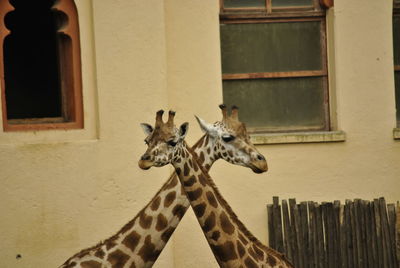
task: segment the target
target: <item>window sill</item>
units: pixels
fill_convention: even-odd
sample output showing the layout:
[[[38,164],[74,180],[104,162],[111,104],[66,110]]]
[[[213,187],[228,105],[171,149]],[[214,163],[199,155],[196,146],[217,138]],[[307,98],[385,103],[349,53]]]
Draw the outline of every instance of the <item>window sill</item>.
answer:
[[[400,140],[400,128],[394,128],[393,131],[393,138],[396,140]]]
[[[301,143],[315,143],[338,142],[344,142],[346,138],[346,135],[344,131],[321,131],[319,132],[308,132],[286,133],[260,134],[254,134],[250,135],[252,143],[257,145],[258,144],[278,144]],[[400,129],[398,133],[400,136]]]

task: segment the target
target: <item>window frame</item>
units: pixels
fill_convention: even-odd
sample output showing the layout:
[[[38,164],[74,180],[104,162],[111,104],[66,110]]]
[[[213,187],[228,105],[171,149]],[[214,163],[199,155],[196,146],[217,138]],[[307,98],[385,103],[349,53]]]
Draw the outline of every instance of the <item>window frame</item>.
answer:
[[[306,16],[312,16],[309,11],[316,16],[322,15],[320,13],[325,14],[325,9],[328,9],[334,6],[334,0],[311,0],[312,5],[308,6],[297,6],[277,7],[273,7],[272,2],[275,0],[265,0],[265,7],[256,7],[252,8],[246,7],[242,7],[228,8],[224,7],[224,0],[219,0],[220,12],[220,18],[232,18],[240,16],[244,17],[248,17],[250,16],[254,18],[261,17],[291,17],[304,16],[301,11],[307,12]]]
[[[312,0],[312,6],[286,7],[272,8],[272,0],[265,0],[265,7],[259,8],[224,8],[224,0],[220,0],[220,24],[269,23],[292,22],[298,22],[319,21],[321,26],[320,30],[321,50],[321,62],[322,60],[321,70],[307,70],[283,72],[244,73],[226,74],[222,73],[222,81],[238,79],[265,79],[288,78],[315,77],[323,77],[323,83],[324,99],[323,108],[324,126],[316,128],[304,127],[299,126],[292,128],[284,127],[272,130],[267,127],[248,127],[248,131],[253,134],[260,133],[284,133],[293,132],[316,131],[331,131],[331,126],[329,97],[329,83],[328,68],[326,16],[326,9],[333,6],[333,0]]]
[[[14,10],[14,8],[9,2],[9,0],[0,0],[0,75],[1,97],[3,128],[4,132],[11,131],[29,131],[59,129],[80,129],[84,128],[83,111],[82,82],[80,41],[79,26],[77,9],[74,0],[62,0],[56,1],[52,9],[65,14],[68,22],[61,27],[57,34],[70,37],[70,53],[67,55],[68,51],[63,49],[62,45],[69,45],[63,42],[59,42],[60,57],[59,64],[60,68],[62,103],[62,117],[40,118],[16,119],[7,119],[7,106],[5,94],[4,59],[4,39],[10,32],[6,27],[4,21],[6,14]]]
[[[393,0],[393,7],[392,24],[394,27],[394,18],[397,17],[400,19],[400,1]],[[400,88],[398,89],[396,89],[396,83],[395,86],[395,98],[396,118],[396,124],[397,128],[400,128],[400,117],[397,117],[397,112],[398,114],[397,107],[399,107],[400,109],[400,103],[396,103],[396,91],[399,91],[399,95],[400,93]],[[394,77],[394,81],[396,78],[396,73],[400,73],[400,62],[397,66],[395,63],[394,58],[393,56],[393,67],[394,71],[393,73]],[[394,39],[394,33],[393,35],[393,55],[394,53],[395,48]]]

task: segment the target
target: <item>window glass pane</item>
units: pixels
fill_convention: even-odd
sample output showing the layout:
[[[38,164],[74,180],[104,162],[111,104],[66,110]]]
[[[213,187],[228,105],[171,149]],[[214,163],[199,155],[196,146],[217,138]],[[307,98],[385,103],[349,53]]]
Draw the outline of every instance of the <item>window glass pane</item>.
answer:
[[[396,65],[400,65],[400,16],[393,16],[393,37],[394,55],[394,64]]]
[[[223,81],[223,94],[224,102],[228,105],[236,105],[241,108],[239,114],[241,119],[248,127],[255,128],[261,128],[268,131],[289,130],[323,129],[325,125],[324,106],[325,102],[323,84],[323,78],[319,77],[313,77],[309,78],[268,79],[238,80],[227,80]]]
[[[400,121],[400,72],[395,72],[395,86],[396,104],[396,109],[397,121]],[[397,126],[400,127],[400,125]]]
[[[231,8],[248,7],[265,7],[265,0],[224,0],[224,7],[227,8]]]
[[[272,6],[275,7],[279,7],[296,6],[309,6],[313,5],[312,0],[272,0]]]
[[[221,24],[221,40],[222,73],[241,73],[264,72],[292,71],[301,70],[318,70],[322,69],[321,43],[321,21],[307,22],[290,22],[247,24]]]

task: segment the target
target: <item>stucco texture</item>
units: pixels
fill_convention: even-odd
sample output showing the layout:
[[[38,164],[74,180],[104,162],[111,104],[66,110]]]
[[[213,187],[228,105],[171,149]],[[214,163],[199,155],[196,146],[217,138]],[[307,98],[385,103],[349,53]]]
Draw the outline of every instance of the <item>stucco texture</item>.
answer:
[[[218,0],[112,0],[76,0],[79,14],[81,33],[85,130],[26,132],[22,133],[0,132],[0,205],[2,217],[0,224],[0,267],[57,267],[76,252],[112,235],[135,215],[154,195],[172,171],[172,167],[156,168],[144,172],[138,168],[137,161],[145,149],[143,132],[138,123],[147,122],[153,124],[155,111],[162,108],[177,110],[176,123],[190,122],[188,141],[191,145],[202,135],[193,115],[198,115],[208,121],[215,121],[221,117],[217,107],[222,101]],[[333,143],[262,145],[256,146],[267,158],[270,170],[260,176],[243,167],[233,166],[221,161],[216,163],[210,173],[223,195],[246,226],[265,244],[268,238],[266,204],[272,202],[272,196],[318,201],[328,201],[358,198],[369,199],[384,196],[389,203],[400,199],[400,141],[393,140],[392,131],[396,125],[393,69],[391,1],[361,0],[335,0],[335,6],[328,14],[329,61],[331,116],[334,127],[346,133],[346,141]],[[191,209],[184,218],[154,267],[198,268],[218,267]]]

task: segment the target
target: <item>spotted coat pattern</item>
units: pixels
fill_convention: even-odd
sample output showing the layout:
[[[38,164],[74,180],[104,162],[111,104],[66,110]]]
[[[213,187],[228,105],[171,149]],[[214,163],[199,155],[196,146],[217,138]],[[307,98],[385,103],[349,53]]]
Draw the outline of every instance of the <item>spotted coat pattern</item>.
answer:
[[[188,197],[191,205],[216,259],[218,263],[221,267],[231,267],[254,268],[258,267],[273,268],[293,268],[292,264],[281,254],[269,248],[261,243],[258,239],[253,236],[239,219],[219,192],[213,181],[206,172],[206,171],[200,167],[199,159],[185,143],[178,151],[171,163],[172,163]]]
[[[145,169],[154,166],[158,167],[169,163],[173,165],[186,194],[214,255],[220,267],[230,267],[251,268],[255,267],[276,268],[293,268],[292,264],[281,254],[265,246],[255,237],[251,233],[237,217],[220,193],[206,170],[202,168],[203,162],[201,155],[196,155],[183,140],[187,132],[187,124],[182,124],[178,132],[173,125],[174,112],[170,112],[167,125],[162,123],[162,111],[158,111],[156,119],[156,131],[160,131],[147,140],[148,148],[142,158],[143,162],[139,161],[139,165]],[[247,166],[259,173],[267,170],[265,158],[256,154],[249,144],[242,140],[243,147],[236,146],[236,150],[227,151],[223,148],[214,147],[215,151],[224,152],[221,156],[227,155],[237,164]],[[224,106],[220,106],[223,113],[223,122],[232,129],[241,130],[245,140],[247,135],[244,125],[238,121],[237,108],[232,109],[232,116],[228,117]],[[231,135],[225,135],[224,141],[231,146],[238,143]],[[153,160],[147,163],[148,159],[156,159],[160,155],[168,155],[161,165]],[[156,138],[161,136],[174,137],[177,143],[172,145],[166,140]],[[208,126],[199,123],[204,129]]]
[[[85,249],[68,259],[60,268],[93,268],[108,267],[112,268],[123,267],[129,268],[136,267],[151,267],[154,263],[184,215],[190,204],[182,187],[178,181],[176,173],[174,173],[144,208],[116,234],[93,247]],[[194,152],[198,155],[204,169],[209,170],[214,162],[220,158],[232,163],[236,163],[233,155],[221,145],[221,140],[206,134],[193,146]],[[223,122],[217,122],[212,125],[222,133],[228,132],[237,135],[241,135],[230,129]]]
[[[175,173],[174,173],[144,208],[128,223],[115,235],[93,247],[83,250],[66,261],[60,268],[114,268],[151,267],[154,263],[178,225],[181,219],[190,205],[185,193],[182,188]],[[217,155],[209,154],[212,144],[205,141],[211,141],[205,134],[194,147],[196,153],[203,155],[204,159],[204,166],[207,170],[212,166],[213,162],[218,159]]]

